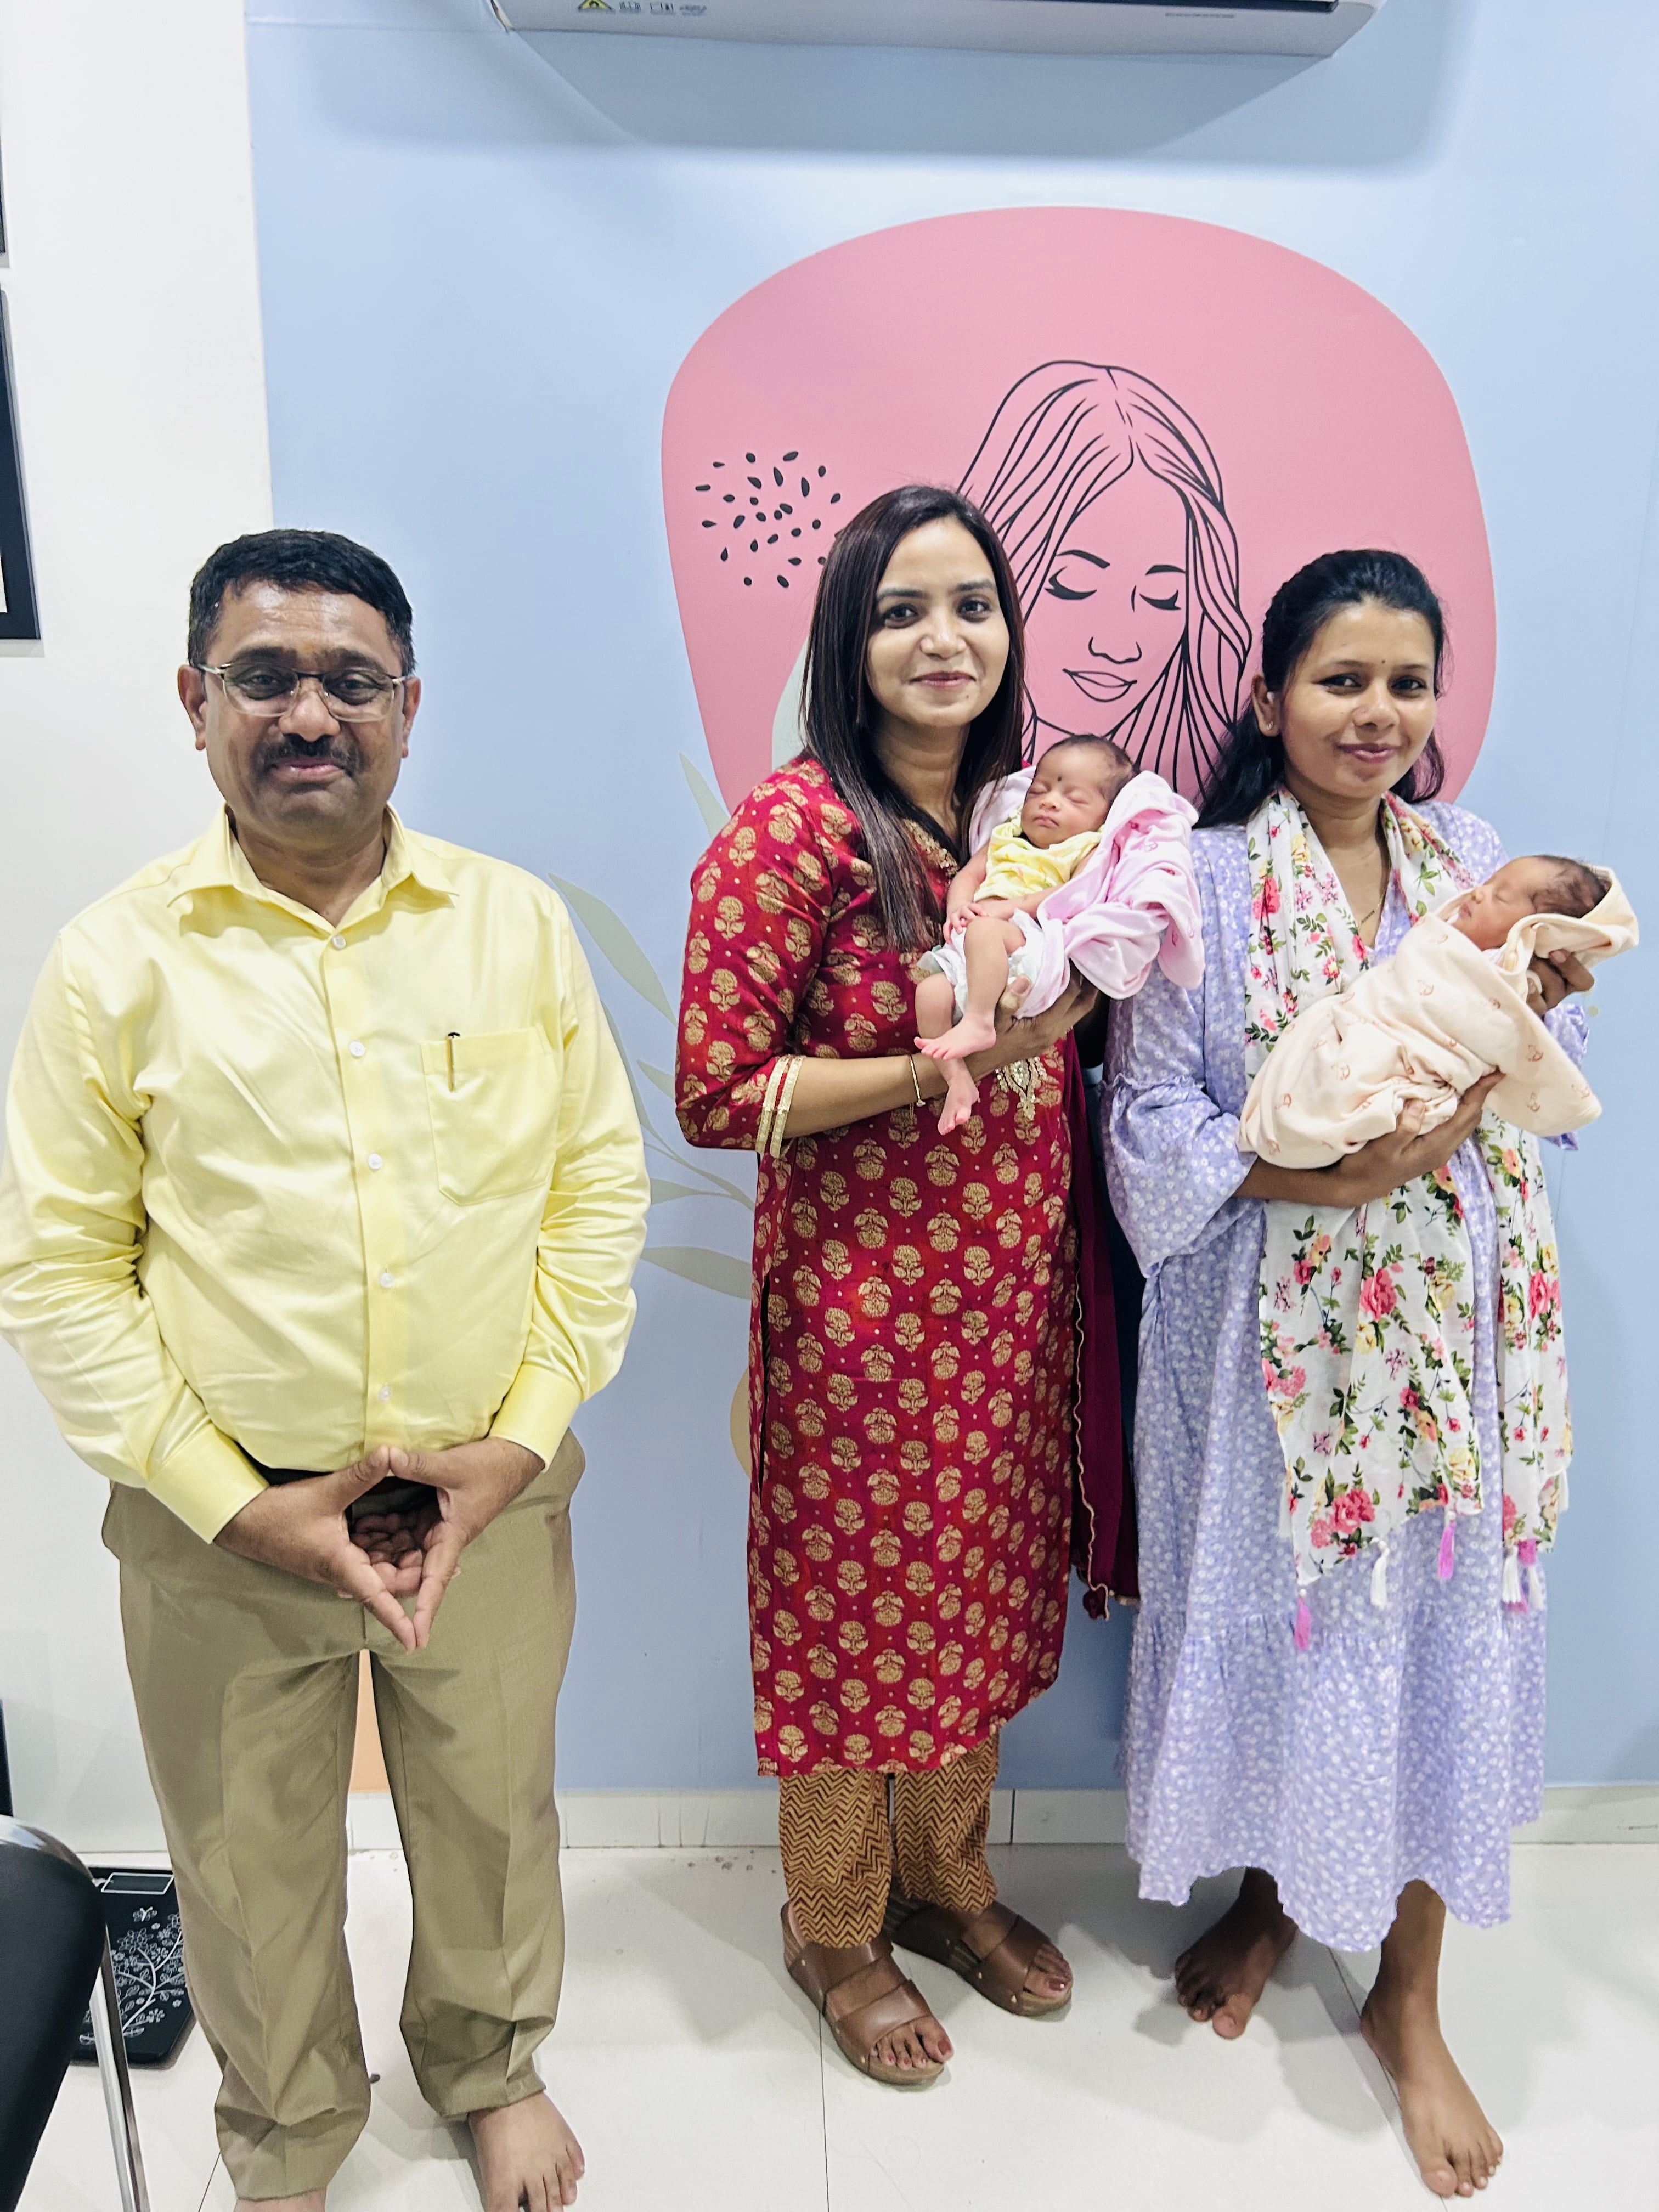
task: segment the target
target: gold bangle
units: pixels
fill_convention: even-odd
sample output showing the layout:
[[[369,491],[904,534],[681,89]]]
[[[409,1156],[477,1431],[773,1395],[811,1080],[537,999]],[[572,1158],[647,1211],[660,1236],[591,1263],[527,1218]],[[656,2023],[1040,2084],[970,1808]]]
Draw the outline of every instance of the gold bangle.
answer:
[[[920,1086],[919,1076],[915,1063],[917,1055],[913,1053],[908,1056],[907,1062],[912,1079],[915,1107],[919,1113],[924,1103]]]
[[[775,1062],[766,1086],[757,1128],[756,1148],[757,1154],[765,1155],[769,1150],[779,1096],[790,1064],[788,1056],[780,1056]]]
[[[787,1131],[787,1125],[794,1089],[804,1061],[804,1056],[795,1055],[787,1062],[787,1073],[781,1088],[771,1127],[769,1148],[770,1157],[775,1159],[780,1158]]]

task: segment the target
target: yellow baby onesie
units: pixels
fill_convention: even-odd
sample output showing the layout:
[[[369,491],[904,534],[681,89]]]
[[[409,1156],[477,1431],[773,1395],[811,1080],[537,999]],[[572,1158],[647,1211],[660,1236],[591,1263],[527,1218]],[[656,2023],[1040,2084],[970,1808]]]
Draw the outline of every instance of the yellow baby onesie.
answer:
[[[1100,841],[1101,830],[1084,832],[1046,848],[1035,846],[1022,833],[1018,815],[998,824],[989,836],[987,872],[977,896],[983,898],[1017,899],[1043,895],[1060,887],[1074,875]]]

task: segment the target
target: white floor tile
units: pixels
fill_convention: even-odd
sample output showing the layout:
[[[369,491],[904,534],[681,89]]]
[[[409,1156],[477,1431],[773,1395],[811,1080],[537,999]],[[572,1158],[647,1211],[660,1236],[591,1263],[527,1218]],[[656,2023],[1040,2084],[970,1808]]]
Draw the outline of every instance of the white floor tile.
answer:
[[[906,1960],[951,2031],[958,2054],[941,2085],[908,2094],[871,2085],[842,2060],[782,1971],[777,1916],[782,1893],[776,1850],[596,1850],[568,1852],[562,1863],[571,1945],[561,2023],[542,2055],[547,2078],[588,2151],[582,2212],[1015,2212],[1070,2202],[1217,2203],[1234,2212],[1406,2212],[1429,2203],[1406,2159],[1388,2091],[1355,2029],[1373,1963],[1298,1946],[1241,2043],[1227,2046],[1174,2005],[1169,1976],[1176,1954],[1231,1894],[1231,1883],[1207,1884],[1186,1909],[1142,1906],[1120,1847],[1047,1845],[994,1852],[1006,1895],[1067,1948],[1078,1992],[1064,2021],[1031,2023],[1003,2015],[940,1968]],[[1659,2184],[1659,1849],[1575,1844],[1516,1853],[1514,1919],[1501,1930],[1449,1929],[1443,2007],[1449,2037],[1509,2148],[1491,2203],[1510,2212],[1553,2212],[1568,2202],[1656,2212]],[[369,2127],[330,2196],[333,2212],[477,2212],[465,2138],[436,2123],[416,2090],[396,2025],[410,1927],[406,1881],[396,1854],[358,1853],[351,1862],[350,1944],[369,2063],[380,2074]],[[155,2212],[228,2212],[234,2198],[211,2134],[215,2068],[198,2032],[170,2070],[136,2076]],[[117,2200],[96,2076],[73,2069],[24,2196],[22,2212],[106,2212]]]
[[[1059,2021],[1024,2021],[1000,2012],[940,1967],[904,1960],[949,2028],[957,2053],[944,2081],[925,2093],[890,2092],[867,2082],[825,2046],[832,2212],[957,2212],[1097,2201],[1273,2206],[1275,2212],[1366,2211],[1401,2203],[1409,2179],[1385,2120],[1310,1978],[1299,1966],[1272,1987],[1247,2038],[1231,2047],[1188,2021],[1174,2002],[1169,1978],[1175,1957],[1231,1892],[1229,1884],[1212,1884],[1182,1911],[1139,1905],[1130,1865],[1120,1849],[1054,1846],[994,1854],[1006,1899],[1054,1936],[1073,1962],[1077,1989],[1069,2014]]]

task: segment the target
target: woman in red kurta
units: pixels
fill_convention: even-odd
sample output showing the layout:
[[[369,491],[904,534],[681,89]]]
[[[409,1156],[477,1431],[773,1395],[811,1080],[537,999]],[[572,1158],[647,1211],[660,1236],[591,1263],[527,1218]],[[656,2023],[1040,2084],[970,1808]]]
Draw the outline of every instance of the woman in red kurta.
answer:
[[[1012,2011],[1050,2011],[1069,1996],[1069,1968],[1038,1931],[998,1904],[983,1848],[999,1728],[1055,1679],[1063,1634],[1073,1468],[1076,1260],[1060,1040],[1087,1004],[1075,988],[1050,1014],[1016,1024],[1008,1006],[995,1049],[973,1066],[984,1087],[976,1113],[948,1139],[938,1133],[939,1066],[915,1052],[914,957],[933,940],[977,798],[1018,763],[1022,686],[1018,605],[995,537],[956,494],[915,487],[875,501],[843,530],[823,570],[808,658],[806,750],[750,793],[695,871],[681,1015],[677,1102],[689,1140],[758,1152],[751,1358],[750,1597],[759,1765],[780,1778],[787,1958],[857,2064],[880,2078],[913,2082],[938,2074],[950,2041],[892,1961],[888,1937],[942,1959]]]

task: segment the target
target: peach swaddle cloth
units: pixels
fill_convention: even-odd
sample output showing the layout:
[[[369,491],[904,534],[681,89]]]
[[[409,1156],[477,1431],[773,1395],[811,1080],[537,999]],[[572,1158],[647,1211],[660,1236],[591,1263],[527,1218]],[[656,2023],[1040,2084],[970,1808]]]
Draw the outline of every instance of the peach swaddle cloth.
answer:
[[[1424,1102],[1425,1131],[1448,1121],[1465,1091],[1494,1068],[1504,1074],[1487,1102],[1491,1112],[1540,1136],[1557,1136],[1595,1120],[1601,1109],[1589,1085],[1528,1001],[1528,967],[1533,956],[1565,949],[1592,967],[1636,944],[1638,922],[1615,878],[1597,869],[1607,890],[1583,919],[1539,912],[1516,922],[1496,956],[1486,954],[1443,917],[1464,895],[1449,896],[1415,923],[1393,956],[1369,967],[1347,992],[1317,1000],[1298,1013],[1273,1046],[1250,1086],[1240,1123],[1239,1148],[1277,1166],[1310,1170],[1326,1166],[1395,1127],[1407,1101]]]

